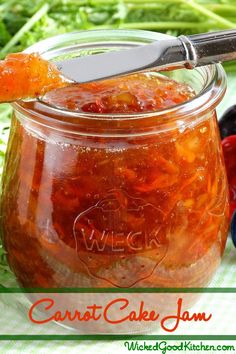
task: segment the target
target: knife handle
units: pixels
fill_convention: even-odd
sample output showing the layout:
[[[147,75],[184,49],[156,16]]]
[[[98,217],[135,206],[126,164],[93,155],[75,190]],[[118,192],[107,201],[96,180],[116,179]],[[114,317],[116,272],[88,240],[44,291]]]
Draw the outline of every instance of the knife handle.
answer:
[[[227,30],[187,36],[182,35],[177,38],[181,41],[185,51],[186,59],[185,57],[186,62],[185,66],[191,69],[198,66],[216,63],[223,61],[228,61],[236,59],[236,29],[231,30]]]

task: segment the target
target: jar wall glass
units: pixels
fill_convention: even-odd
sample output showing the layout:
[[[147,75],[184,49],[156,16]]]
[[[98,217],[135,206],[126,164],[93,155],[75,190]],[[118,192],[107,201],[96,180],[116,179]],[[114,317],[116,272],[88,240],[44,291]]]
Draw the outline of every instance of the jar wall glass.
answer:
[[[225,91],[225,77],[221,65],[216,65],[190,70],[181,70],[165,73],[176,80],[188,83],[196,91],[196,97],[188,102],[160,111],[140,114],[91,114],[59,109],[39,102],[21,102],[14,104],[14,112],[3,178],[2,204],[1,208],[3,239],[10,265],[21,285],[28,287],[186,287],[205,286],[212,277],[220,262],[225,245],[228,227],[228,191],[215,110]],[[37,51],[47,59],[53,60],[128,47],[148,43],[158,39],[165,39],[166,35],[142,31],[95,31],[67,34],[43,41],[29,48],[28,52]]]

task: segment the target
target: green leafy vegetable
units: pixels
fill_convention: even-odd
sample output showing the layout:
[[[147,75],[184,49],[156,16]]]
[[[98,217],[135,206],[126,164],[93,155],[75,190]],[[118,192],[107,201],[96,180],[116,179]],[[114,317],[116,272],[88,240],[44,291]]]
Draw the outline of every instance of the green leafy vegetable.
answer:
[[[116,0],[52,0],[48,1],[40,0],[0,0],[0,59],[4,58],[8,53],[20,51],[40,40],[54,35],[77,30],[84,30],[103,28],[143,29],[163,32],[174,35],[183,34],[191,34],[220,29],[236,28],[236,0],[230,0]],[[11,107],[4,103],[0,108],[0,174],[1,174],[10,124]],[[9,285],[13,278],[7,264],[2,247],[0,244],[0,286],[8,279]],[[225,66],[230,73],[236,72],[236,66],[233,62]]]
[[[207,30],[213,30],[223,28],[234,28],[236,20],[236,4],[235,0],[218,0],[213,1],[195,0],[146,0],[145,2],[142,0],[53,0],[46,2],[41,0],[37,0],[30,2],[27,0],[0,0],[0,36],[2,43],[0,43],[0,54],[2,58],[10,51],[19,51],[39,40],[56,34],[71,31],[85,29],[91,29],[98,26],[104,28],[137,28],[157,30],[174,34],[203,32]]]

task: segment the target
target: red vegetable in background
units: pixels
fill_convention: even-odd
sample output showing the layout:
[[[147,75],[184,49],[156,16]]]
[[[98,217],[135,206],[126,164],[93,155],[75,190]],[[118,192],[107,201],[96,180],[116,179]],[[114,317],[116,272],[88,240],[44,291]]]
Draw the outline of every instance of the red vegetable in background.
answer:
[[[229,186],[230,198],[230,219],[232,216],[235,209],[236,211],[236,104],[227,109],[219,121],[220,135],[221,135],[223,151],[225,162],[226,167]]]

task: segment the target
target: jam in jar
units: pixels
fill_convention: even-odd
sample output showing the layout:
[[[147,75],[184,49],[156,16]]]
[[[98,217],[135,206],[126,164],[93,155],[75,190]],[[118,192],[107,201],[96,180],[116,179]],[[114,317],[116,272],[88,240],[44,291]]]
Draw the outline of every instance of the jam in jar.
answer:
[[[44,98],[44,102],[35,101],[14,103],[14,112],[3,178],[2,203],[1,207],[3,239],[10,265],[20,284],[25,287],[190,287],[205,286],[212,277],[220,262],[225,245],[228,228],[228,191],[215,110],[225,90],[225,76],[220,64],[193,70],[181,70],[162,74],[153,72],[136,74],[104,81],[70,86],[49,92]],[[84,55],[87,51],[98,51],[149,43],[157,39],[166,39],[165,35],[140,31],[89,31],[56,38],[56,45],[49,41],[31,47],[28,51],[38,51],[47,59],[63,57],[63,47],[66,55]]]

